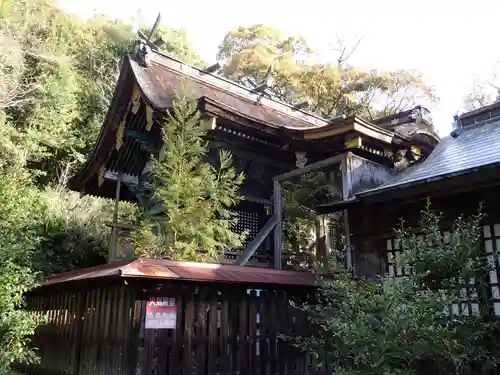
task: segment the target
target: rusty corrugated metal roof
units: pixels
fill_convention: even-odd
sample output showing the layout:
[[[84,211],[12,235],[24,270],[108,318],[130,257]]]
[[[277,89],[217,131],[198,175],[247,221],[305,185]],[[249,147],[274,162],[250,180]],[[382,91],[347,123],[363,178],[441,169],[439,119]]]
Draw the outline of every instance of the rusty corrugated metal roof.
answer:
[[[50,277],[41,285],[44,286],[76,281],[109,278],[113,277],[154,279],[195,281],[207,283],[215,282],[245,284],[276,284],[294,286],[314,286],[318,282],[315,275],[306,271],[286,271],[254,267],[248,267],[224,264],[190,262],[140,258],[135,260],[119,261],[100,266],[58,274]]]

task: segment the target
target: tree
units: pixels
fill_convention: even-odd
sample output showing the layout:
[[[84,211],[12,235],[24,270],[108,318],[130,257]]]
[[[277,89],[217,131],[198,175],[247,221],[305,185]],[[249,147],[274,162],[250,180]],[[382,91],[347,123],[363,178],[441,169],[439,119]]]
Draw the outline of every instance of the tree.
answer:
[[[0,256],[2,260],[0,264],[0,375],[12,375],[11,365],[18,362],[27,363],[36,361],[35,353],[29,348],[29,339],[38,323],[35,317],[23,309],[24,293],[35,286],[36,274],[30,264],[29,254],[36,246],[37,239],[35,227],[39,219],[37,213],[36,192],[32,187],[29,174],[12,159],[12,164],[0,166]],[[5,154],[1,149],[2,147],[0,142],[0,155]]]
[[[144,211],[141,218],[143,222],[142,227],[132,235],[135,250],[141,255],[187,260],[216,260],[223,250],[241,247],[244,235],[230,231],[235,219],[230,210],[239,200],[239,188],[245,178],[242,174],[238,174],[233,167],[230,152],[220,150],[218,165],[212,165],[203,160],[208,150],[206,142],[203,138],[206,133],[202,126],[196,104],[183,97],[174,102],[172,113],[168,116],[167,123],[163,130],[163,139],[165,151],[165,157],[153,159],[152,175],[155,195],[159,203],[163,205],[164,213],[163,217],[151,217]]]
[[[382,72],[359,69],[347,63],[359,43],[350,48],[338,37],[336,50],[338,54],[337,61],[330,63],[321,62],[320,57],[310,48],[305,40],[299,37],[288,37],[271,27],[262,25],[254,25],[249,27],[240,27],[227,33],[219,47],[218,58],[227,62],[222,73],[227,77],[249,86],[248,78],[259,84],[265,77],[272,78],[272,90],[279,99],[291,103],[309,99],[312,103],[310,110],[322,116],[330,116],[344,113],[361,115],[370,118],[395,113],[409,108],[418,102],[422,104],[434,104],[437,98],[432,88],[426,84],[417,72],[409,72],[401,70]],[[268,75],[268,69],[272,67]]]
[[[468,218],[458,217],[450,234],[443,234],[440,228],[441,216],[432,211],[429,204],[422,214],[419,234],[402,228],[395,231],[404,251],[398,262],[408,270],[407,276],[398,278],[383,276],[378,284],[353,279],[350,274],[339,262],[335,262],[337,272],[332,280],[325,280],[319,291],[317,303],[301,306],[309,314],[312,324],[318,329],[310,336],[296,339],[297,346],[314,353],[320,361],[327,360],[335,366],[335,371],[342,374],[408,374],[433,366],[433,371],[445,370],[455,374],[484,373],[498,366],[497,323],[491,320],[483,313],[484,309],[472,316],[460,309],[451,313],[450,306],[460,298],[459,292],[464,280],[476,279],[478,290],[483,287],[478,283],[490,273],[484,255],[481,251],[480,213]]]
[[[283,227],[283,244],[284,248],[292,252],[291,260],[296,267],[311,267],[315,261],[316,245],[316,230],[318,222],[318,215],[313,209],[319,204],[331,201],[339,197],[340,193],[336,187],[332,185],[328,178],[328,174],[324,172],[309,172],[291,180],[282,181],[283,218],[282,229]]]
[[[476,79],[473,83],[471,90],[464,98],[464,109],[467,111],[471,111],[475,109],[480,108],[493,103],[500,100],[500,87],[495,86],[493,83]]]
[[[36,353],[30,348],[29,339],[40,322],[24,308],[24,292],[35,287],[40,277],[80,267],[94,266],[105,262],[110,232],[105,223],[110,218],[113,207],[112,202],[91,197],[80,199],[77,193],[69,192],[63,187],[67,176],[84,160],[98,133],[116,83],[120,59],[127,50],[132,37],[131,26],[101,17],[85,20],[79,20],[63,12],[52,1],[38,0],[0,0],[0,259],[0,375],[13,373],[12,364],[36,361]],[[184,36],[172,33],[164,37],[168,53],[189,55],[189,45],[182,42]],[[135,206],[120,204],[120,216],[131,217],[135,214]]]
[[[217,58],[226,61],[223,74],[227,77],[244,85],[251,85],[248,78],[257,83],[261,83],[266,77],[269,67],[272,66],[273,90],[279,98],[288,101],[296,100],[299,95],[298,90],[300,68],[304,61],[313,56],[310,48],[301,37],[289,37],[269,26],[259,24],[248,27],[239,27],[228,32],[219,46]]]
[[[131,26],[120,21],[113,21],[103,16],[96,16],[88,20],[79,20],[60,10],[51,0],[4,0],[3,15],[0,19],[0,48],[10,51],[8,55],[0,54],[0,72],[8,72],[0,79],[0,111],[4,106],[4,111],[17,131],[32,139],[29,159],[31,168],[43,171],[37,180],[42,184],[57,182],[64,184],[66,175],[83,163],[98,133],[111,99],[119,72],[120,61],[130,49],[130,43],[134,37]],[[178,30],[161,27],[158,33],[165,42],[163,50],[175,56],[195,62],[200,61],[183,32]],[[17,105],[20,98],[31,106]],[[16,104],[6,108],[6,103]]]

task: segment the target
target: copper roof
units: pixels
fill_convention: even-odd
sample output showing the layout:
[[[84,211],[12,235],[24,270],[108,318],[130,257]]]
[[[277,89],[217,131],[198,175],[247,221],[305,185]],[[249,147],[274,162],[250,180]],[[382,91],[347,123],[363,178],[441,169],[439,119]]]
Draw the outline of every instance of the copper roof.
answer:
[[[194,281],[208,283],[217,282],[239,284],[276,284],[292,286],[314,286],[318,282],[315,275],[306,271],[287,271],[254,267],[246,267],[226,264],[204,263],[140,258],[135,260],[117,261],[105,265],[58,274],[50,277],[41,285],[44,286],[84,280],[101,279],[116,277],[125,278],[157,279],[164,280]]]
[[[151,51],[150,62],[147,67],[143,67],[131,58],[130,63],[142,92],[146,96],[153,106],[160,110],[170,108],[173,100],[177,94],[184,94],[189,96],[193,99],[207,98],[214,102],[222,103],[237,113],[253,118],[258,122],[266,123],[272,126],[298,129],[327,126],[329,121],[310,113],[294,108],[290,105],[275,99],[263,96],[224,78],[205,72],[200,69],[188,65],[168,56],[155,51]]]

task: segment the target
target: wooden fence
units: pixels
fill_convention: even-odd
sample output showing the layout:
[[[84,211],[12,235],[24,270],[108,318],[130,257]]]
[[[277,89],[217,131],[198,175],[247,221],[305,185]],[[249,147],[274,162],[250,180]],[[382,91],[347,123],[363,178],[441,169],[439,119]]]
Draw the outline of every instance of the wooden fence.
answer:
[[[125,283],[121,279],[121,283],[102,285],[94,284],[75,290],[43,288],[29,298],[29,308],[40,316],[45,315],[48,323],[38,328],[33,343],[38,349],[41,360],[39,364],[19,369],[25,374],[112,375],[227,375],[283,375],[287,374],[300,375],[317,371],[309,365],[309,356],[280,339],[279,334],[298,335],[306,333],[308,326],[307,318],[299,311],[289,306],[290,299],[298,302],[308,297],[312,290],[298,287],[285,289],[275,285],[271,288],[254,289],[246,285],[215,283],[164,283],[129,280]],[[146,329],[147,302],[156,297],[170,298],[175,304],[175,328],[159,329]]]

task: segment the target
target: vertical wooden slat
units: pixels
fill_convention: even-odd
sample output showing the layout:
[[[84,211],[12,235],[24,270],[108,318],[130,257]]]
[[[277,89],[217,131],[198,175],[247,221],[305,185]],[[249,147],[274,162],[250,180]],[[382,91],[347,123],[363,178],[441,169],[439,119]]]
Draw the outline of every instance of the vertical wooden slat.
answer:
[[[108,297],[108,287],[104,285],[101,289],[101,294],[99,300],[99,306],[97,312],[98,319],[97,321],[95,335],[96,354],[95,359],[95,370],[96,374],[102,374],[105,360],[104,361],[105,343],[105,316],[107,307]]]
[[[52,345],[54,356],[51,364],[53,369],[57,371],[62,368],[61,351],[61,337],[60,339],[61,331],[61,315],[62,293],[58,293],[53,297],[54,303],[54,313],[52,325],[54,334],[51,345]]]
[[[50,313],[49,318],[49,322],[48,330],[50,334],[47,341],[45,345],[50,345],[49,352],[49,357],[45,367],[50,370],[53,370],[55,367],[55,362],[57,361],[56,354],[56,346],[50,343],[55,341],[56,335],[55,323],[57,310],[56,311],[57,299],[57,294],[49,297],[49,311]]]
[[[209,294],[209,300],[208,329],[208,354],[207,369],[209,375],[216,374],[217,370],[216,362],[217,358],[218,351],[217,328],[218,309],[217,302],[217,294],[218,290],[216,287],[212,287]]]
[[[286,334],[289,332],[288,309],[285,291],[277,291],[277,312],[277,328],[278,334]],[[277,338],[278,356],[278,364],[279,368],[278,370],[280,375],[285,375],[288,366],[288,362],[291,358],[288,358],[289,353],[286,349],[285,343],[281,340]],[[294,362],[293,358],[291,362]]]
[[[184,334],[183,339],[184,343],[183,352],[183,375],[191,375],[191,371],[193,364],[193,337],[194,309],[194,290],[190,288],[189,293],[185,294],[184,325]]]
[[[233,374],[237,372],[239,367],[238,364],[238,356],[239,346],[238,342],[239,332],[239,313],[240,315],[239,306],[239,289],[234,288],[230,286],[227,297],[230,308],[229,313],[229,320],[230,334],[229,338],[230,342],[229,346],[230,350],[229,362],[229,373]]]
[[[126,334],[127,331],[124,330],[127,324],[126,318],[128,306],[126,306],[127,297],[126,290],[126,286],[122,285],[118,287],[117,295],[118,293],[118,302],[116,303],[115,326],[115,336],[117,341],[116,348],[116,352],[115,363],[116,373],[119,374],[123,373],[123,368],[126,368],[127,358],[127,347],[125,346]]]
[[[64,327],[62,341],[63,347],[64,345],[65,370],[70,369],[71,363],[71,346],[67,344],[71,341],[70,332],[72,327],[74,323],[73,318],[73,301],[72,297],[73,295],[70,291],[65,292],[64,311],[64,319],[63,317]]]
[[[171,352],[168,371],[168,375],[174,375],[180,373],[182,368],[180,360],[181,359],[183,331],[183,322],[185,306],[185,301],[187,289],[185,288],[181,288],[181,292],[177,293],[175,297],[176,299],[176,327],[174,333],[173,347]]]
[[[84,342],[84,331],[83,333],[85,323],[84,318],[86,311],[86,307],[88,303],[88,298],[89,294],[84,291],[76,292],[75,300],[76,310],[74,325],[71,334],[71,340],[69,340],[72,349],[71,358],[70,375],[80,375],[79,369],[80,367],[80,360],[82,357],[82,342]]]
[[[117,364],[118,354],[118,350],[119,346],[117,338],[118,327],[117,322],[117,312],[119,293],[119,286],[111,286],[109,294],[109,307],[108,312],[106,317],[107,333],[107,344],[105,373],[119,374],[119,370]]]
[[[65,368],[66,370],[71,369],[71,358],[72,350],[71,345],[68,344],[71,342],[71,330],[74,324],[74,317],[73,319],[74,308],[73,293],[68,291],[65,294],[65,309],[64,320],[63,343],[65,350],[65,360],[66,364]]]
[[[196,353],[197,375],[202,375],[206,374],[206,365],[207,333],[206,319],[207,313],[207,307],[208,305],[206,301],[208,296],[206,286],[200,286],[199,289],[198,294],[196,322]]]
[[[143,369],[145,366],[146,355],[145,350],[145,330],[144,326],[146,302],[139,299],[138,296],[137,289],[128,288],[127,292],[131,297],[131,303],[133,307],[133,325],[131,350],[130,356],[132,361],[130,368],[132,370],[122,373],[131,375],[138,374],[143,374]]]
[[[103,367],[104,374],[114,373],[118,372],[114,368],[114,359],[116,358],[116,354],[115,350],[116,346],[115,342],[116,322],[113,318],[114,317],[116,300],[117,286],[109,286],[108,290],[105,317],[104,344],[104,349],[103,354],[105,363]]]
[[[239,340],[238,347],[238,364],[239,370],[240,375],[248,375],[248,294],[243,291],[239,305]]]
[[[256,323],[258,308],[258,302],[255,288],[254,290],[253,288],[248,299],[249,303],[248,324],[249,348],[246,350],[249,356],[248,365],[248,370],[251,375],[255,374],[257,367],[256,347],[257,343],[257,321]]]
[[[259,308],[260,316],[260,321],[259,325],[260,333],[260,346],[259,344],[260,351],[261,375],[265,375],[268,373],[269,355],[269,346],[268,327],[270,323],[272,324],[269,319],[269,304],[269,292],[270,291],[266,290],[261,291]]]
[[[97,360],[99,347],[98,336],[98,332],[100,324],[101,299],[103,292],[103,288],[98,288],[96,291],[94,306],[92,306],[92,317],[90,341],[89,345],[91,346],[90,354],[89,359],[89,370],[88,374],[93,374],[98,375],[97,370]]]
[[[83,375],[88,373],[87,371],[89,368],[89,357],[91,346],[90,338],[91,338],[92,310],[93,306],[95,302],[95,296],[96,290],[90,290],[92,291],[87,291],[87,295],[85,303],[85,308],[83,316],[84,322],[82,326],[82,342],[81,344],[82,350],[80,358],[79,375]]]
[[[229,375],[229,363],[231,359],[229,345],[229,339],[231,332],[229,311],[228,290],[227,288],[224,288],[221,295],[220,318],[219,344],[220,346],[220,362],[219,371],[220,375]]]
[[[273,322],[273,323],[268,325],[269,339],[269,353],[270,375],[276,375],[278,367],[278,363],[277,342],[277,336],[276,325],[278,321],[277,310],[276,292],[273,290],[269,292],[269,297],[268,301],[270,309],[268,312],[268,318],[270,323]]]
[[[144,345],[140,338],[143,337],[144,328],[145,302],[138,299],[138,290],[137,286],[124,285],[121,288],[125,289],[126,301],[126,319],[124,320],[122,328],[125,333],[124,341],[122,346],[123,350],[123,357],[126,357],[123,363],[122,373],[127,375],[130,374],[135,374],[137,361],[139,357],[139,344]],[[140,309],[137,311],[137,307]]]

